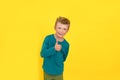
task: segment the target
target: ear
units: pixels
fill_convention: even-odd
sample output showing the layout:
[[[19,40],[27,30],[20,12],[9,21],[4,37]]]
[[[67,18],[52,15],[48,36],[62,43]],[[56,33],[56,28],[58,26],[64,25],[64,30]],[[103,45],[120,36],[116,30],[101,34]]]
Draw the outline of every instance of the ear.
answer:
[[[69,29],[65,32],[67,33]]]
[[[67,32],[68,32],[70,25],[68,25],[67,28]]]

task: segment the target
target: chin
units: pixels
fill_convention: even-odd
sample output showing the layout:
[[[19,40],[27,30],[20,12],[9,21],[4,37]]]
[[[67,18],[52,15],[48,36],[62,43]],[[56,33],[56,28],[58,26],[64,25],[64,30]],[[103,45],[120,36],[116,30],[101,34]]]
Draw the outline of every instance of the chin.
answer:
[[[64,36],[58,35],[59,38],[62,38]]]
[[[63,38],[63,36],[58,36],[61,38]]]

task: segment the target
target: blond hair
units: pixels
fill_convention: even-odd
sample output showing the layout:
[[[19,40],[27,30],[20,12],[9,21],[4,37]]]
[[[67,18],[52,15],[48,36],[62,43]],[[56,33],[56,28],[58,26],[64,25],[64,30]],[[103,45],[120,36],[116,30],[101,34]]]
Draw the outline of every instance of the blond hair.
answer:
[[[56,27],[57,22],[60,22],[62,24],[68,25],[68,30],[70,25],[70,20],[64,17],[61,17],[61,16],[57,18],[55,24],[55,29]]]

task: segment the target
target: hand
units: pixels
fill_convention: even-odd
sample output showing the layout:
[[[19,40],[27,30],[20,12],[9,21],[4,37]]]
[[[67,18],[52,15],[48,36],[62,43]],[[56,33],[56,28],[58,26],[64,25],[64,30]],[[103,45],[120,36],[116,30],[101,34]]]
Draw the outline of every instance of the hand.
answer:
[[[60,51],[62,47],[59,43],[58,45],[58,40],[56,38],[55,49],[56,51]]]

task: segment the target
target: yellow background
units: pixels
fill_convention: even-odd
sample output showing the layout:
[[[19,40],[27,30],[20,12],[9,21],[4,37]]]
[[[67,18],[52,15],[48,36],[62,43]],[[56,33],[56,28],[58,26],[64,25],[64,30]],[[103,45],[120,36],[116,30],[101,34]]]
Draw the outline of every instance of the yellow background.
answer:
[[[70,19],[71,23],[71,26],[69,31],[65,37],[69,42],[71,44],[70,48],[69,55],[65,64],[64,79],[67,80],[120,80],[120,1],[118,0],[1,0],[0,3],[0,80],[43,80],[42,62],[43,60],[39,55],[39,54],[42,44],[44,37],[48,34],[54,33],[54,25],[55,21],[58,16],[64,16]]]

